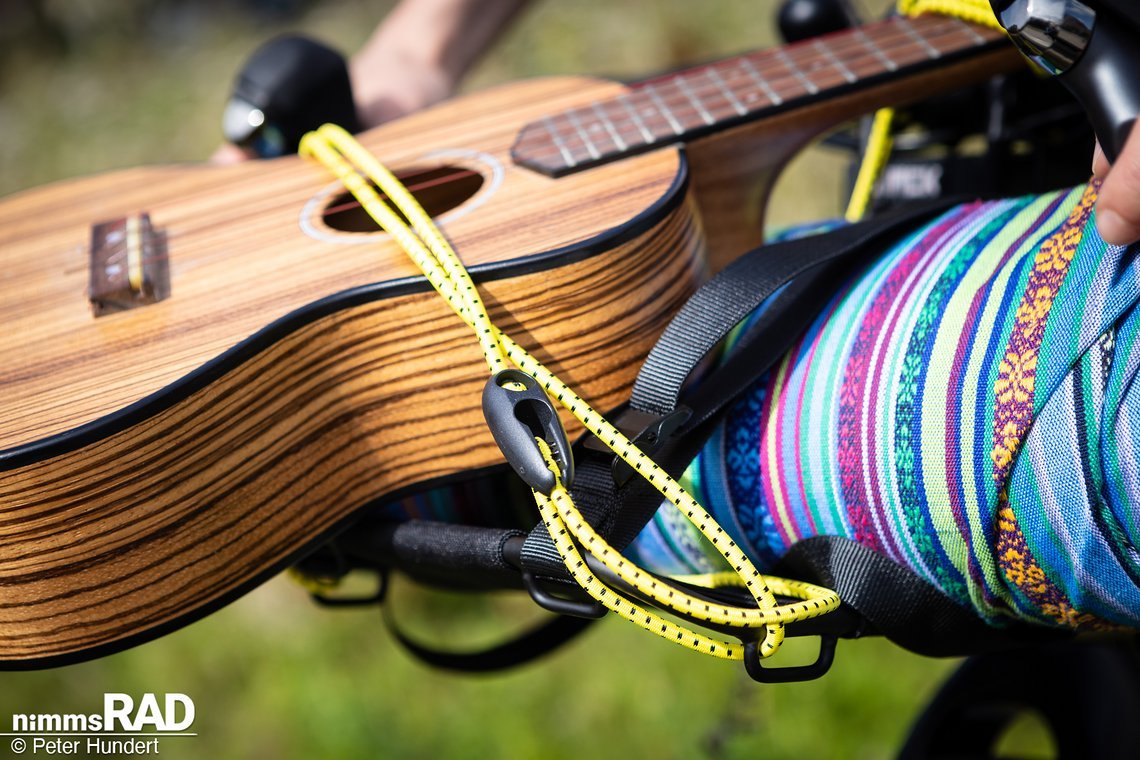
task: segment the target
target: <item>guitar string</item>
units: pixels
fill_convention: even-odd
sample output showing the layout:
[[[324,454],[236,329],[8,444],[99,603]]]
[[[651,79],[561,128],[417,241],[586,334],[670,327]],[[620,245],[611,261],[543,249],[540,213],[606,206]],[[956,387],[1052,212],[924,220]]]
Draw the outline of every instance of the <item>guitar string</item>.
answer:
[[[800,80],[794,71],[781,60],[761,61],[767,74],[767,83],[775,89],[779,88],[788,89],[787,85],[793,85],[790,91],[783,93],[783,100],[805,97],[810,94],[807,88],[794,84]],[[929,55],[924,52],[912,61],[906,60],[909,56],[902,52],[907,49],[922,50],[916,41],[901,36],[899,44],[880,48],[879,53],[892,53],[901,60],[904,67],[930,60]],[[672,112],[688,121],[690,116],[699,116],[696,110],[687,103],[686,97],[671,90],[665,90],[663,99]],[[870,51],[863,51],[856,57],[844,59],[846,65],[857,68],[872,61],[880,61],[879,57]],[[693,87],[695,96],[703,100],[716,96],[719,91],[714,85]],[[819,71],[832,68],[829,64],[818,68],[806,63],[806,68],[801,68],[800,74],[809,77]],[[628,135],[632,134],[626,116],[614,113],[614,118],[623,123],[615,125]],[[877,64],[875,72],[859,77],[865,79],[890,70]],[[754,57],[763,53],[750,56],[740,56],[727,62],[731,64],[743,59],[755,63]],[[735,80],[748,78],[732,76],[733,68],[725,69],[730,75],[730,87],[736,87]],[[641,93],[642,85],[638,84],[630,90],[630,96]],[[664,118],[654,113],[643,114],[652,119]],[[832,89],[843,84],[837,81],[834,85],[829,85],[823,89]],[[552,115],[553,120],[564,116],[568,111]],[[783,71],[777,71],[768,63],[779,64]],[[713,69],[724,64],[717,63],[700,70]],[[588,116],[585,109],[568,109],[576,112],[581,111]],[[826,59],[820,58],[821,62],[827,64]],[[764,96],[771,103],[771,97]],[[951,30],[958,33],[962,30]]]
[[[884,46],[881,41],[874,46],[874,50],[869,49],[866,43],[854,38],[850,47],[862,50],[859,56],[840,60],[845,66],[854,67],[861,65],[861,61],[873,58],[881,62],[879,55],[885,54],[888,60],[894,60],[889,54],[898,52],[898,48],[917,47],[917,43],[910,37],[900,34],[892,36],[902,44]],[[409,190],[416,192],[431,187],[442,186],[459,181],[475,173],[470,171],[456,173],[433,181],[409,186]],[[670,79],[691,74],[695,72],[702,74],[708,71],[715,71],[718,66],[724,66],[746,56],[739,56],[732,59],[715,63],[676,75],[671,75]],[[351,200],[339,205],[327,208],[322,212],[325,216],[361,207],[357,200]],[[769,86],[776,87],[782,84],[797,79],[789,69],[785,74],[764,79]],[[945,36],[951,33],[963,31],[959,26],[945,29],[939,27],[937,31],[927,30],[927,38],[934,43],[939,35]],[[722,91],[720,85],[714,83],[711,89],[693,89],[693,95],[699,99],[705,99],[707,95]],[[804,67],[804,73],[810,75],[816,58],[821,57],[814,54],[812,58],[796,61],[797,66]],[[615,123],[614,117],[603,114],[607,123],[615,130],[629,132],[628,123]],[[845,53],[844,49],[835,45],[833,40],[829,49],[833,53]],[[683,110],[682,106],[670,106],[670,110],[676,114],[678,110]],[[625,116],[615,117],[622,122],[631,121]],[[762,55],[770,51],[759,51],[750,55]],[[792,50],[789,55],[793,55],[800,50]],[[552,115],[555,118],[567,112]],[[686,114],[682,113],[678,116],[684,119]],[[772,99],[765,95],[770,105]],[[605,102],[598,104],[605,108]],[[631,129],[637,131],[636,124]],[[664,77],[661,81],[668,81]],[[665,97],[667,105],[669,99]],[[613,140],[616,146],[618,141]],[[624,149],[619,149],[619,154]],[[638,91],[634,88],[633,93]]]
[[[706,69],[726,68],[732,71],[733,64],[741,58],[747,58],[754,64],[776,63],[785,69],[785,73],[769,81],[777,83],[798,79],[794,70],[781,59],[780,52],[804,74],[831,68],[832,64],[828,57],[816,52],[814,47],[793,44],[770,49],[756,51],[699,67],[643,81],[633,85],[634,92],[638,86],[653,84],[667,85],[679,76],[685,77],[687,82],[697,82]],[[842,62],[852,65],[869,58],[879,59],[867,46],[854,30],[846,33],[840,32],[842,36],[824,43],[833,54],[846,55],[848,49],[857,51],[857,55],[844,58]],[[865,26],[857,28],[866,34],[867,28],[874,32],[880,30],[891,33],[879,39],[880,44],[874,46],[881,52],[894,52],[911,47],[922,48],[911,36],[899,32],[899,19],[890,25]],[[939,42],[955,33],[969,35],[969,30],[957,25],[940,25],[926,30],[920,37],[931,43]],[[701,97],[718,92],[717,86],[700,82],[694,89]],[[686,98],[682,93],[675,98],[680,104]],[[919,60],[929,60],[929,55],[925,51]],[[941,49],[942,54],[954,51]],[[868,39],[875,43],[875,39],[868,35]],[[973,45],[980,44],[972,39]]]
[[[414,193],[436,187],[443,187],[453,182],[457,182],[472,176],[483,176],[478,172],[468,169],[461,169],[435,179],[414,184],[406,185],[408,191]],[[335,206],[326,207],[322,212],[324,217],[354,209],[361,208],[361,203],[354,198]]]
[[[661,617],[606,586],[587,567],[574,541],[587,548],[604,566],[660,608],[714,625],[741,631],[741,640],[755,638],[750,630],[765,629],[757,650],[763,658],[776,652],[784,637],[784,624],[824,614],[838,607],[839,597],[829,590],[796,581],[766,579],[706,511],[673,480],[617,430],[542,365],[490,322],[472,282],[452,249],[419,204],[374,157],[341,128],[327,125],[302,139],[301,154],[317,158],[354,193],[376,221],[398,241],[460,318],[475,330],[482,344],[489,343],[485,356],[490,368],[502,366],[504,356],[532,377],[619,456],[638,471],[700,530],[736,573],[736,580],[753,598],[757,607],[738,607],[698,598],[638,568],[605,542],[581,516],[552,466],[557,483],[549,497],[535,493],[539,513],[569,571],[588,594],[616,614],[672,642],[724,659],[742,659],[744,646],[696,631]],[[414,234],[378,196],[359,171],[368,176],[414,225]],[[778,605],[774,593],[803,601]],[[540,439],[536,442],[550,462],[550,451]]]
[[[878,45],[875,52],[870,51],[859,41],[860,46],[864,51],[857,57],[842,59],[848,67],[861,67],[863,61],[877,60],[876,72],[859,77],[865,79],[892,69],[882,68],[881,59],[876,53],[890,53],[892,59],[897,59],[897,68],[911,66],[931,60],[930,55],[924,51],[911,62],[901,51],[910,48],[921,51],[921,45],[912,38],[900,34],[898,43],[886,46]],[[688,102],[687,96],[670,91],[663,91],[663,97],[670,112],[682,122],[686,131],[700,128],[705,123],[699,118],[699,114]],[[808,77],[818,71],[835,69],[825,58],[816,56],[810,63],[796,62],[801,69],[799,73]],[[772,51],[760,51],[704,67],[684,72],[680,76],[698,75],[706,69],[729,65],[742,59],[754,61]],[[778,63],[787,71],[767,79],[768,85],[781,86],[798,80],[795,71],[778,59],[771,63]],[[612,125],[628,137],[636,133],[637,127],[622,113],[613,113]],[[955,34],[969,35],[970,29],[959,26],[941,28],[937,34],[923,36],[927,42],[938,43],[940,39]],[[558,153],[543,141],[539,148],[528,151],[527,157],[536,161]],[[716,95],[719,91],[715,85],[699,85],[691,88],[696,96],[702,99]],[[807,97],[810,93],[803,87],[797,86],[794,92],[784,93],[782,100],[795,100]],[[550,119],[555,120],[570,112],[581,113],[583,118],[594,119],[589,116],[590,108],[586,107],[553,114]],[[667,119],[655,106],[652,112],[644,111],[641,115],[651,120],[660,121]],[[969,47],[977,47],[980,43],[971,38],[970,44],[953,46],[939,52],[944,54]],[[675,130],[667,129],[661,130],[653,129],[655,138],[675,137]],[[626,95],[633,98],[642,93],[636,84]],[[844,85],[844,80],[822,89],[832,89]],[[649,141],[634,139],[634,144],[642,146]],[[774,105],[769,97],[765,95],[768,105]],[[609,101],[603,101],[600,105],[604,108]],[[765,106],[761,106],[756,112],[762,111]],[[771,71],[766,62],[762,62]],[[672,78],[662,81],[667,83]]]
[[[798,83],[802,77],[814,82],[810,77],[814,74],[835,68],[825,58],[819,57],[806,64],[788,59],[797,66],[793,68],[783,60],[762,61],[769,84],[775,88],[791,89],[782,94],[784,100],[805,97],[811,94],[809,88]],[[930,56],[924,51],[919,55],[908,55],[902,51],[913,49],[916,54],[921,50],[919,44],[911,38],[899,37],[899,44],[880,48],[879,52],[892,54],[901,61],[904,67],[930,60]],[[689,117],[699,117],[699,113],[688,102],[687,95],[669,90],[662,90],[667,106],[674,114],[694,124],[687,129],[694,129],[702,126]],[[879,58],[872,52],[865,50],[854,57],[842,59],[849,67],[859,68],[872,61],[876,61],[875,72],[858,77],[864,80],[888,70],[883,68]],[[691,87],[698,98],[707,102],[709,98],[717,97],[719,90],[713,85]],[[557,119],[573,111],[578,112],[586,109],[568,109],[568,111],[552,115],[552,119]],[[768,51],[750,56],[741,56],[728,62],[732,63],[742,58],[750,60],[754,65],[756,56]],[[831,89],[844,85],[844,79],[822,89]],[[963,29],[948,30],[945,36],[955,33],[966,34]],[[638,94],[640,85],[634,85],[630,94]],[[779,64],[783,71],[776,71],[774,64]],[[712,64],[709,68],[714,69],[720,64]],[[644,114],[652,118],[661,118],[650,114]],[[625,116],[616,116],[624,122]],[[617,125],[624,129],[628,124]],[[730,81],[730,86],[735,86],[735,82]],[[974,41],[970,46],[978,46]],[[905,59],[913,57],[914,61]],[[799,77],[795,69],[799,69]],[[685,72],[686,76],[693,72]]]
[[[905,35],[898,35],[897,39],[901,40],[902,44],[893,48],[889,46],[885,47],[881,43],[876,45],[872,48],[868,48],[867,44],[861,41],[857,43],[859,49],[863,50],[859,57],[848,58],[840,61],[847,67],[860,66],[860,61],[871,58],[881,61],[881,56],[886,55],[887,60],[894,61],[887,53],[896,52],[898,47],[914,47],[918,44]],[[445,186],[450,183],[459,181],[476,173],[471,171],[463,171],[442,178],[409,186],[410,191],[415,192],[432,187]],[[359,202],[354,199],[325,209],[322,213],[326,216],[362,207]],[[871,143],[876,144],[882,131],[889,128],[889,121],[885,121],[877,113],[875,125],[873,129]],[[790,71],[784,76],[764,79],[771,86],[777,86],[784,82],[795,79],[794,75]],[[615,130],[621,131],[626,129],[626,125],[614,123],[613,119],[603,112],[606,125]],[[725,66],[727,62],[717,62],[696,70],[702,73],[716,70],[717,66]],[[803,72],[810,75],[813,58],[808,61],[799,61],[796,65],[808,67]],[[828,51],[832,53],[846,52],[833,44]],[[694,90],[694,95],[702,100],[708,93]],[[935,42],[937,37],[928,30],[928,39]],[[725,89],[714,82],[715,92],[721,92]],[[947,33],[963,31],[959,28],[955,27],[948,30]],[[619,146],[619,153],[625,150],[625,146]],[[676,113],[677,108],[670,106],[670,110]],[[692,72],[682,72],[679,76],[684,76]],[[727,92],[733,92],[726,82]],[[624,116],[619,118],[624,122],[628,120]],[[616,146],[619,140],[613,140]],[[728,64],[738,59],[731,59]],[[772,98],[765,96],[770,102]],[[761,54],[768,51],[760,51]],[[555,117],[562,114],[554,114]],[[683,118],[685,114],[679,114]],[[861,188],[856,192],[862,192]],[[604,103],[599,105],[604,107]],[[854,43],[851,47],[855,47]],[[738,56],[742,58],[746,56]],[[666,100],[668,104],[668,96]]]

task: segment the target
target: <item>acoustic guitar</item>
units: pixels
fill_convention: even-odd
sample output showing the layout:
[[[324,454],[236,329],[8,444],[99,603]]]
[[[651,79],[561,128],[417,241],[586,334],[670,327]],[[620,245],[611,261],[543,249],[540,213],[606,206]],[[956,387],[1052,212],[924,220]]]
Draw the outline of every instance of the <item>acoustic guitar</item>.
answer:
[[[140,168],[25,190],[0,203],[0,668],[16,669],[63,664],[124,648],[199,618],[290,565],[386,497],[502,462],[479,409],[486,370],[467,329],[427,287],[397,246],[373,226],[317,164],[290,157],[232,167],[186,166]],[[412,187],[470,267],[496,322],[599,408],[615,408],[626,398],[640,363],[670,318],[708,273],[760,242],[763,201],[779,168],[810,139],[877,106],[905,103],[1017,67],[1018,56],[999,34],[942,17],[891,20],[626,86],[586,78],[554,78],[512,84],[458,99],[363,134],[360,139]]]

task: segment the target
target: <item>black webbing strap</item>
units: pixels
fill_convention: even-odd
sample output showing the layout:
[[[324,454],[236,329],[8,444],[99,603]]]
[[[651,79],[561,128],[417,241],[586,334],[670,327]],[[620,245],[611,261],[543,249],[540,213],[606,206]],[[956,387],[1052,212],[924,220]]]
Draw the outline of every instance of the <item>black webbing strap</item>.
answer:
[[[588,523],[601,535],[608,538],[614,523],[621,513],[623,506],[619,499],[620,495],[615,486],[611,466],[612,456],[575,447],[575,478],[572,490],[574,502]],[[520,553],[520,559],[524,569],[541,578],[573,584],[563,561],[544,525],[539,524],[529,533]]]
[[[999,749],[1012,724],[1030,713],[1040,720],[1052,746],[1051,758],[1136,758],[1140,740],[1140,660],[1134,642],[1123,638],[1027,645],[1014,652],[986,653],[969,659],[943,685],[916,722],[896,760],[954,760],[1010,756]]]
[[[522,586],[519,571],[505,560],[507,543],[522,537],[523,531],[413,520],[401,523],[381,523],[347,533],[338,540],[337,547],[355,565],[373,566],[383,570],[396,569],[415,580],[456,590],[518,589]],[[382,606],[384,622],[391,634],[413,657],[430,666],[468,673],[497,671],[526,664],[555,650],[585,631],[592,620],[565,616],[554,617],[503,642],[480,650],[446,651],[415,640],[398,625],[389,603]]]
[[[996,628],[986,624],[971,610],[955,603],[909,569],[868,547],[839,536],[817,536],[796,542],[774,571],[834,589],[843,601],[871,623],[873,630],[908,650],[928,656],[959,656],[1003,649],[1029,642],[1053,641],[1072,637],[1066,632],[1022,623]]]
[[[632,412],[663,416],[676,412],[688,380],[739,322],[767,300],[773,299],[756,328],[751,331],[744,348],[706,378],[684,401],[694,415],[673,435],[653,448],[652,455],[659,466],[676,477],[700,449],[717,416],[730,402],[780,359],[830,298],[844,273],[882,253],[889,242],[954,204],[942,198],[823,234],[761,247],[741,257],[712,278],[681,308],[649,355],[636,380],[629,407]],[[617,485],[611,473],[613,455],[578,447],[573,498],[597,531],[619,550],[628,545],[658,508],[661,499],[639,477]],[[549,536],[541,526],[530,533],[521,553],[524,569],[545,577],[565,580],[569,577]]]
[[[618,418],[618,426],[632,418],[644,420],[690,412],[682,425],[658,441],[638,441],[664,470],[677,477],[698,452],[727,406],[786,354],[853,268],[869,263],[896,239],[953,204],[943,199],[822,235],[759,248],[716,275],[682,308],[651,353],[636,382],[630,408]],[[879,632],[909,650],[931,655],[955,655],[1011,646],[1031,639],[1056,637],[1053,632],[1021,625],[1002,630],[988,627],[970,611],[955,604],[909,570],[852,541],[837,537],[816,537],[797,543],[781,564],[785,572],[835,589],[847,605],[865,619],[860,630]],[[475,586],[501,586],[518,576],[501,555],[506,532],[471,534],[472,529],[454,525],[443,537],[438,525],[397,528],[409,532],[384,552],[414,574],[441,580],[459,570]],[[574,499],[588,521],[620,551],[632,541],[660,506],[661,497],[640,478],[615,479],[612,453],[577,445]],[[442,667],[479,670],[531,659],[571,629],[553,624],[557,632],[529,638],[473,656],[429,651],[397,631],[396,635],[415,656]],[[568,572],[544,527],[539,525],[527,535],[516,560],[532,576],[570,584]],[[725,362],[690,389],[685,385],[737,323],[767,300],[767,309]]]
[[[730,264],[701,288],[678,312],[650,353],[635,382],[630,401],[633,408],[666,415],[678,406],[686,381],[735,326],[786,285],[819,268],[830,265],[847,267],[873,259],[885,250],[886,240],[904,234],[957,202],[943,199],[909,207],[829,232],[760,247]],[[805,305],[813,318],[835,291],[822,289],[805,297],[781,299],[769,308],[769,320],[753,333],[757,340],[785,339],[788,343],[803,333],[784,319],[788,310]]]
[[[393,617],[389,607],[385,607],[384,621],[391,635],[412,655],[425,664],[435,667],[459,672],[476,673],[499,671],[529,663],[559,648],[585,631],[594,620],[580,617],[557,616],[503,643],[478,651],[447,651],[428,646],[413,639],[398,626]]]

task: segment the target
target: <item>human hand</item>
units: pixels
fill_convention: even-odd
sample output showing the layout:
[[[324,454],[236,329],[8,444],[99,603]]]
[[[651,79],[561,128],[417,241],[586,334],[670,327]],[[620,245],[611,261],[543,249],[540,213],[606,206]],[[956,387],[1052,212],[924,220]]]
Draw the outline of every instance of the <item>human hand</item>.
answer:
[[[1140,240],[1140,133],[1134,128],[1115,163],[1110,165],[1098,142],[1093,161],[1093,174],[1103,180],[1096,209],[1097,226],[1102,238],[1108,243],[1126,245]]]
[[[400,50],[366,49],[352,59],[348,66],[357,121],[362,128],[368,129],[429,106],[451,95],[455,87],[455,80],[445,72],[427,62],[410,58],[401,54]],[[236,164],[259,157],[253,149],[225,142],[215,150],[210,159],[211,163],[223,165]]]
[[[349,64],[349,74],[359,123],[366,129],[422,109],[452,95],[463,75],[525,4],[527,0],[402,0],[388,15]],[[255,157],[252,152],[233,145],[223,145],[217,149],[210,160],[215,163],[236,163]]]

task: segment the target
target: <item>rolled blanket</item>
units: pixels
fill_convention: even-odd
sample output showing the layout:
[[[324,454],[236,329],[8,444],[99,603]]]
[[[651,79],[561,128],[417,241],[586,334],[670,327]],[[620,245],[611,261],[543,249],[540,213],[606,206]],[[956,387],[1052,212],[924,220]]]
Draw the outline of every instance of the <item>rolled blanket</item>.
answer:
[[[819,534],[850,537],[899,563],[994,625],[1013,618],[1076,629],[1140,625],[1140,557],[1135,546],[1140,527],[1140,392],[1132,385],[1140,360],[1140,269],[1131,250],[1102,242],[1094,224],[1095,184],[1061,193],[958,206],[907,237],[837,293],[786,357],[737,402],[685,475],[694,493],[762,568],[774,565],[796,541]],[[686,522],[667,506],[659,511],[628,552],[647,567],[670,574],[717,570],[712,554]]]

